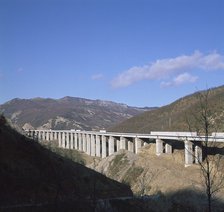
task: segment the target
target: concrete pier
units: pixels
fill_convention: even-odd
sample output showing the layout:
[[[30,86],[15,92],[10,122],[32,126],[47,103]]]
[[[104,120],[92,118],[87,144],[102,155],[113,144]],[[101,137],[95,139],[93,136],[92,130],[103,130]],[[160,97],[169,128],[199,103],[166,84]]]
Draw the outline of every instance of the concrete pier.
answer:
[[[135,144],[135,152],[136,154],[140,151],[139,150],[142,146],[142,140],[140,138],[136,137],[135,138],[134,142]]]
[[[66,135],[66,149],[69,149],[70,147],[70,135],[69,134],[71,133],[67,132]]]
[[[74,149],[74,133],[71,132],[70,135],[70,148],[73,149]]]
[[[126,145],[127,142],[125,137],[121,136],[120,139],[120,149],[127,149],[127,143]]]
[[[184,142],[185,146],[185,167],[190,166],[192,163],[193,165],[193,158],[194,157],[193,153],[194,155],[193,150],[193,143],[187,140]]]
[[[62,148],[65,148],[65,132],[62,132]]]
[[[202,150],[201,146],[197,145],[195,147],[195,163],[197,164],[201,163],[203,158],[202,157]]]
[[[78,150],[81,151],[82,151],[82,134],[80,132],[78,135]]]
[[[172,154],[172,148],[171,144],[166,143],[165,146],[165,153],[168,154]]]
[[[95,156],[96,154],[96,150],[95,152],[96,148],[95,145],[96,147],[95,142],[95,137],[92,133],[91,136],[91,156]]]
[[[109,139],[109,156],[113,154],[114,154],[114,137],[110,136]]]
[[[102,158],[105,158],[107,156],[106,145],[106,138],[103,134],[102,137]]]
[[[128,151],[133,152],[134,152],[134,149],[133,142],[129,140],[128,143]]]
[[[163,141],[162,140],[157,138],[156,141],[156,155],[158,156],[162,154],[163,152]]]
[[[77,151],[78,149],[78,135],[79,134],[75,133],[74,138],[74,147]]]
[[[98,135],[96,135],[96,155],[97,157],[101,157],[100,150],[100,136]]]
[[[89,156],[91,153],[91,149],[90,151],[91,145],[90,147],[91,143],[91,139],[89,134],[86,135],[87,147],[87,152],[86,152]]]

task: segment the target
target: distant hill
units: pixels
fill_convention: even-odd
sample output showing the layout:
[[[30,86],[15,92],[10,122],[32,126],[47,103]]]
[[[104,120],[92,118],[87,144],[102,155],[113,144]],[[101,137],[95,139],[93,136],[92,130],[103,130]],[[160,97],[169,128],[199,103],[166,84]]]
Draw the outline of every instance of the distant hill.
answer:
[[[93,130],[97,130],[107,128],[127,119],[143,112],[152,108],[143,108],[131,107],[127,105],[113,102],[110,101],[94,100],[72,97],[65,97],[60,99],[39,98],[29,99],[19,99],[17,98],[5,103],[5,104],[0,105],[0,112],[2,112],[6,118],[11,120],[12,124],[16,125],[20,127],[31,128],[60,129],[74,129]]]
[[[142,113],[108,129],[110,131],[128,132],[147,133],[151,131],[189,131],[189,127],[187,123],[187,119],[190,118],[193,113],[200,109],[200,102],[198,96],[198,92],[187,96],[180,99],[176,101],[171,104],[161,107],[160,108]],[[216,88],[210,89],[209,96],[209,106],[212,112],[211,116],[209,118],[213,119],[217,129],[212,129],[210,130],[224,131],[224,85]],[[200,92],[206,92],[205,90]]]
[[[88,211],[88,200],[95,198],[107,198],[133,195],[129,187],[106,177],[80,164],[75,163],[52,152],[42,146],[38,143],[31,140],[20,134],[8,126],[5,121],[4,117],[0,116],[0,201],[0,208],[1,212],[5,205],[11,207],[14,205],[35,205],[48,203],[55,204],[59,204],[65,202],[75,202],[75,208],[71,211]],[[57,211],[67,211],[58,209]],[[67,206],[65,203],[63,207]],[[26,211],[32,211],[31,209]]]

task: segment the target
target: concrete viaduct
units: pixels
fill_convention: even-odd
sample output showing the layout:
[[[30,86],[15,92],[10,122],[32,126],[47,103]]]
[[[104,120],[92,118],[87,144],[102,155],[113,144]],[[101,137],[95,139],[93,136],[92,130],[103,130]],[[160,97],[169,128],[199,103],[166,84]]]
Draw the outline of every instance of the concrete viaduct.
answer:
[[[156,143],[156,155],[159,156],[164,153],[165,154],[172,154],[174,148],[176,144],[182,145],[181,148],[185,150],[185,167],[189,166],[194,163],[200,163],[203,159],[202,143],[206,138],[210,142],[224,142],[224,133],[212,133],[210,137],[205,137],[197,136],[197,132],[150,132],[150,134],[123,133],[113,132],[106,132],[105,130],[95,131],[66,130],[65,130],[28,130],[27,132],[28,136],[41,141],[48,141],[57,140],[60,148],[70,149],[74,149],[82,151],[91,156],[95,156],[104,158],[113,154],[121,149],[125,149],[132,152],[137,153],[141,147],[146,145],[150,143]]]

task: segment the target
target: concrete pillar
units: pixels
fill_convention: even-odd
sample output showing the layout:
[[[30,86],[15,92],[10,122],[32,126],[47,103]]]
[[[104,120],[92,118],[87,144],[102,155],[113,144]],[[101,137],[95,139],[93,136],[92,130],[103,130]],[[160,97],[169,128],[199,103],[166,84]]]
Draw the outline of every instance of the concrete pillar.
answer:
[[[50,139],[51,141],[55,139],[53,139],[53,133],[55,132],[51,131],[50,132]]]
[[[101,156],[100,151],[100,136],[98,135],[96,135],[96,156],[99,157]]]
[[[106,138],[103,134],[102,137],[102,158],[105,158],[107,156],[106,151],[107,153],[106,148]]]
[[[170,154],[172,154],[172,148],[171,144],[166,143],[165,146],[165,153]]]
[[[70,132],[70,149],[74,149],[74,133],[72,132]]]
[[[74,138],[74,145],[76,150],[78,150],[78,137],[77,133],[75,133]]]
[[[41,138],[41,131],[38,131],[38,139],[40,142]]]
[[[140,138],[136,137],[135,138],[135,142],[134,140],[135,144],[135,152],[136,154],[140,151],[139,150],[142,146],[142,140]]]
[[[91,156],[95,156],[96,155],[95,146],[96,146],[95,143],[95,137],[92,133],[91,136]]]
[[[45,140],[45,131],[42,131],[42,140]]]
[[[202,162],[202,147],[198,145],[196,145],[195,148],[195,163],[198,164]]]
[[[91,148],[90,146],[91,142],[90,135],[88,134],[86,134],[87,144],[87,154],[90,155],[91,151],[90,147]]]
[[[78,150],[81,151],[82,151],[82,136],[80,132],[78,135],[79,140],[78,138]]]
[[[61,136],[61,132],[58,132],[58,147],[62,147],[62,141]]]
[[[49,137],[50,132],[48,131],[46,131],[46,140],[49,141],[50,135]]]
[[[62,132],[62,148],[65,148],[65,132]]]
[[[129,141],[128,142],[128,151],[133,152],[134,148],[133,150],[133,142]]]
[[[108,145],[109,151],[109,156],[113,154],[114,154],[114,137],[110,136],[109,139],[109,147]]]
[[[157,138],[156,141],[156,155],[158,156],[162,154],[163,152],[163,141],[162,140]]]
[[[54,132],[54,136],[53,140],[58,140],[57,135],[57,131]]]
[[[66,133],[66,149],[69,149],[70,147],[70,135],[69,134],[71,133],[67,132]]]
[[[120,138],[120,149],[127,149],[126,140],[126,138],[122,136]]]
[[[185,146],[185,167],[190,166],[192,163],[193,165],[193,146],[192,142],[191,142],[187,140],[184,142]]]
[[[120,140],[118,139],[116,139],[116,144],[117,148],[116,151],[118,152],[120,149]]]
[[[83,151],[86,152],[87,152],[87,145],[86,136],[83,132],[82,136],[83,146]]]

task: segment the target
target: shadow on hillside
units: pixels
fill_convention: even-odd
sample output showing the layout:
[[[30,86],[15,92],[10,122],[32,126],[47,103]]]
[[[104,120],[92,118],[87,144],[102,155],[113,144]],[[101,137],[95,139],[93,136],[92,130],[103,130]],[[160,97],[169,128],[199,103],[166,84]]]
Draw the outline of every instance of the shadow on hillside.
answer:
[[[20,134],[9,126],[0,115],[0,202],[0,210],[9,211],[33,211],[33,208],[37,208],[37,212],[41,208],[54,207],[54,212],[57,208],[66,207],[58,211],[72,211],[65,208],[72,203],[73,207],[73,211],[89,211],[93,209],[97,199],[102,198],[109,198],[127,196],[133,196],[132,192],[128,186],[113,180],[80,164],[58,155],[45,148],[38,143]],[[51,211],[49,208],[45,211]]]
[[[193,190],[185,189],[174,192],[171,192],[165,195],[160,192],[156,195],[148,196],[136,197],[132,199],[120,200],[118,199],[110,200],[109,203],[111,207],[114,211],[121,212],[125,211],[134,212],[145,212],[152,211],[159,212],[157,211],[164,212],[174,212],[172,211],[181,212],[207,212],[207,206],[206,197],[200,192],[195,191]],[[224,202],[220,200],[213,201],[212,207],[213,211],[219,212],[224,211]],[[103,210],[97,210],[100,211],[105,211]]]

